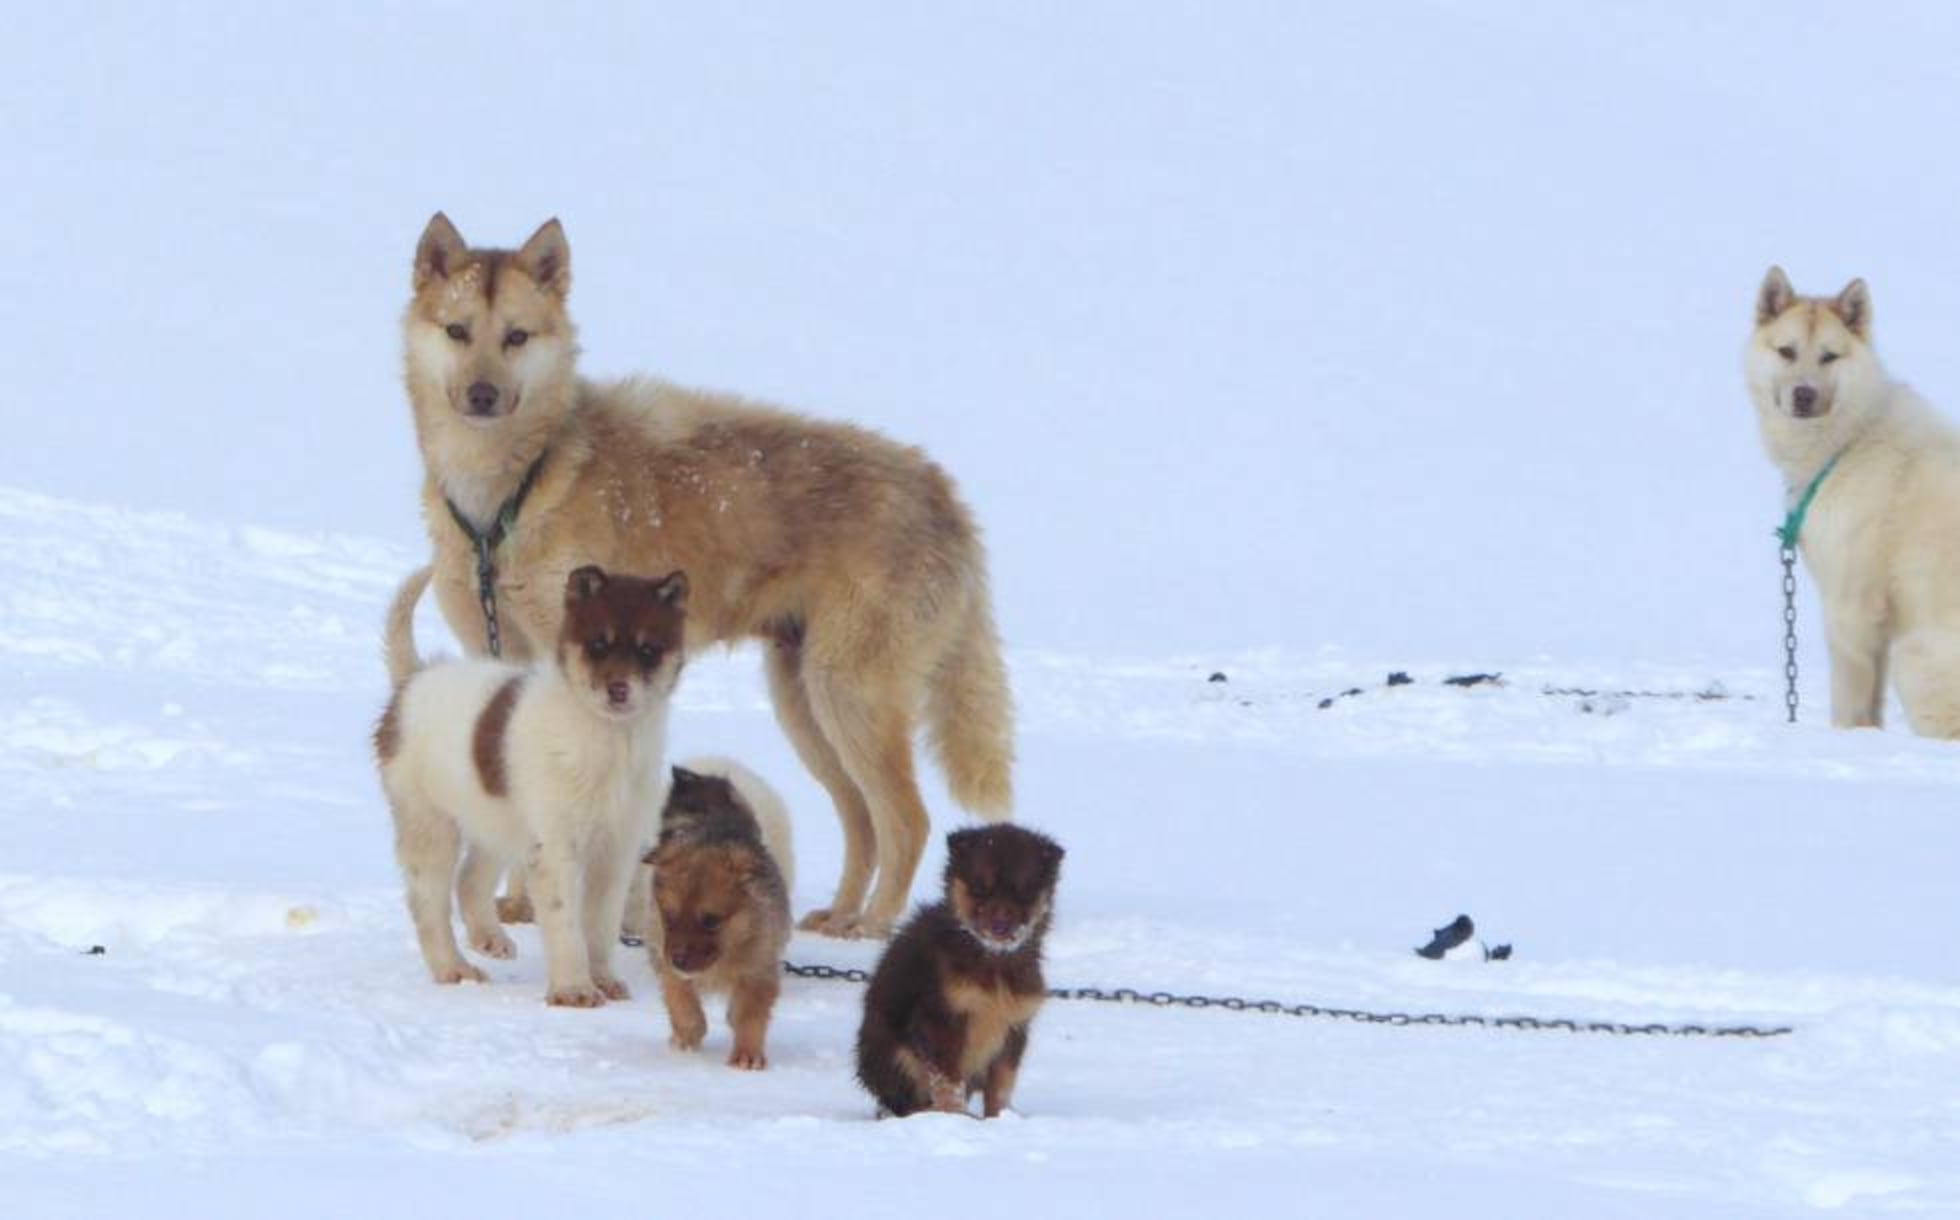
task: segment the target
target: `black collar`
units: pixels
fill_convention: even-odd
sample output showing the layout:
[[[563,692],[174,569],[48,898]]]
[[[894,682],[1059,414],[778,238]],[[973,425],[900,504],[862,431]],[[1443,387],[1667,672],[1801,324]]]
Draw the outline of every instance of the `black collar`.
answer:
[[[522,505],[535,484],[547,455],[541,453],[528,469],[515,492],[502,504],[488,529],[480,531],[445,492],[445,503],[454,521],[478,551],[480,560],[487,552],[492,552],[507,538],[514,527]]]

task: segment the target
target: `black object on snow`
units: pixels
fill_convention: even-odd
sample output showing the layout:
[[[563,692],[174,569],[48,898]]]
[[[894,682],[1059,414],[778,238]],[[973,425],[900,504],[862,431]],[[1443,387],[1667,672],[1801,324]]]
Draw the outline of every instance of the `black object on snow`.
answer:
[[[1428,944],[1414,950],[1418,955],[1431,960],[1440,960],[1451,950],[1469,940],[1474,933],[1476,927],[1468,914],[1460,914],[1446,926],[1434,930],[1433,938]]]
[[[1390,687],[1412,684],[1413,680],[1408,673],[1401,671],[1390,672],[1385,683]]]
[[[1221,671],[1215,671],[1209,677],[1207,682],[1214,683],[1224,683],[1228,681],[1227,675]]]
[[[1451,676],[1444,679],[1444,684],[1465,688],[1488,684],[1494,684],[1500,681],[1502,673],[1473,673],[1461,675]]]
[[[104,956],[108,953],[105,946],[98,944],[94,944],[82,952],[84,956]]]
[[[1492,947],[1485,947],[1485,961],[1500,961],[1509,960],[1512,955],[1512,946],[1507,943]]]

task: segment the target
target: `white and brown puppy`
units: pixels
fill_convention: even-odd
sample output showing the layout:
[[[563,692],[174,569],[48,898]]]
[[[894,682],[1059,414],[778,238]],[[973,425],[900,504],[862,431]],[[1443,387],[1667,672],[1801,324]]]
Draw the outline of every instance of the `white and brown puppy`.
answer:
[[[553,655],[528,668],[490,660],[452,660],[423,665],[411,632],[414,606],[430,577],[426,567],[405,580],[390,611],[385,646],[395,692],[374,733],[381,778],[394,815],[397,852],[422,953],[436,982],[482,981],[484,974],[460,955],[451,921],[450,890],[456,888],[473,948],[497,958],[514,952],[495,915],[494,886],[504,866],[522,861],[533,881],[546,957],[549,1004],[589,1007],[629,995],[610,967],[632,871],[656,830],[668,705],[681,668],[687,581],[680,571],[649,581],[588,566],[571,571],[565,585],[562,625]],[[459,852],[469,847],[458,879]]]
[[[1839,728],[1878,727],[1882,720],[1888,674],[1916,734],[1960,738],[1960,566],[1955,563],[1955,540],[1960,538],[1960,435],[1910,387],[1889,377],[1872,344],[1872,298],[1863,280],[1854,280],[1834,297],[1799,297],[1780,268],[1772,267],[1760,288],[1744,368],[1764,447],[1785,481],[1785,510],[1803,507],[1799,547],[1820,595],[1830,656],[1832,722]]]

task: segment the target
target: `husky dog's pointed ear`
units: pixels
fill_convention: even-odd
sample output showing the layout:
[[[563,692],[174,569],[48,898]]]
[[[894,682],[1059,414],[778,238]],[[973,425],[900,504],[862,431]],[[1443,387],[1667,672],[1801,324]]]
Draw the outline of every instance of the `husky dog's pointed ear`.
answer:
[[[608,579],[605,572],[597,565],[585,565],[571,572],[567,578],[566,593],[567,599],[576,601],[589,599],[597,594],[606,586]]]
[[[467,260],[468,247],[460,233],[442,212],[436,212],[429,221],[418,243],[415,256],[412,282],[414,290],[419,291],[433,280],[446,278],[453,273]]]
[[[517,253],[516,262],[539,286],[561,298],[568,296],[571,283],[569,247],[560,221],[554,217],[542,224]]]
[[[1780,266],[1772,266],[1768,271],[1759,290],[1756,308],[1756,320],[1758,325],[1766,324],[1786,311],[1795,302],[1795,294],[1789,280]]]
[[[653,589],[654,596],[663,603],[676,609],[685,609],[689,588],[688,580],[683,570],[675,570],[658,582]]]
[[[700,781],[702,776],[680,765],[674,765],[671,769],[672,781],[675,786],[692,784]]]
[[[1846,327],[1862,340],[1869,341],[1872,309],[1869,290],[1863,278],[1855,278],[1832,301],[1831,310],[1842,320]]]

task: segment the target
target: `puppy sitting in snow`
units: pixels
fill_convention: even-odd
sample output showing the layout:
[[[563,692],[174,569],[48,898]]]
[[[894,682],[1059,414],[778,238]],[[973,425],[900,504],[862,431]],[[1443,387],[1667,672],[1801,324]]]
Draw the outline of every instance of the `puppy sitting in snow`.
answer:
[[[490,660],[453,660],[423,665],[411,630],[414,605],[430,579],[427,567],[405,580],[389,613],[385,650],[395,691],[374,734],[382,784],[391,805],[409,906],[425,961],[437,982],[482,981],[485,974],[460,955],[451,921],[450,890],[455,885],[472,947],[494,958],[514,953],[495,916],[493,887],[506,865],[522,861],[533,880],[546,957],[549,1004],[591,1007],[629,995],[610,965],[632,871],[653,834],[668,704],[681,668],[687,581],[680,571],[649,581],[587,566],[567,576],[563,622],[552,659],[528,668]]]
[[[730,994],[728,1019],[735,1038],[728,1064],[753,1071],[766,1067],[765,1042],[768,1023],[780,988],[780,962],[791,933],[789,898],[793,875],[789,820],[781,798],[758,775],[727,759],[698,759],[674,768],[657,847],[645,859],[653,868],[653,929],[649,953],[661,983],[676,1049],[693,1050],[701,1046],[707,1027],[699,993],[702,989]]]
[[[1011,825],[998,825],[949,834],[944,901],[920,909],[892,940],[869,983],[857,1048],[859,1080],[879,1102],[883,1112],[902,1117],[926,1109],[964,1114],[972,1093],[982,1093],[985,1116],[994,1118],[1009,1104],[1033,1018],[1047,994],[1041,967],[1042,940],[1048,928],[1063,848],[1043,835]]]

